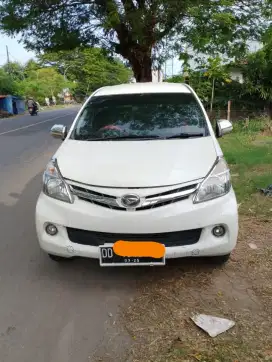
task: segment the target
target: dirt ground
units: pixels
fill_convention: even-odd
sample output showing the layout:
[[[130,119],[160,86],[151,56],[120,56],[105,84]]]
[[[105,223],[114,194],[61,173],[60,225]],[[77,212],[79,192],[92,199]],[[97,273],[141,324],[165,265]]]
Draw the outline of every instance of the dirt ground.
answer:
[[[272,237],[272,226],[271,219],[259,220],[245,217],[240,220],[240,232],[238,245],[229,262],[224,267],[217,267],[202,259],[191,259],[174,261],[164,268],[147,269],[146,279],[139,284],[139,294],[124,311],[121,320],[124,327],[131,337],[132,345],[128,352],[126,361],[141,362],[192,362],[196,361],[207,362],[243,362],[272,361],[272,251],[271,247]],[[232,329],[214,338],[210,337],[193,323],[190,318],[195,313],[204,313],[233,320],[236,324]]]

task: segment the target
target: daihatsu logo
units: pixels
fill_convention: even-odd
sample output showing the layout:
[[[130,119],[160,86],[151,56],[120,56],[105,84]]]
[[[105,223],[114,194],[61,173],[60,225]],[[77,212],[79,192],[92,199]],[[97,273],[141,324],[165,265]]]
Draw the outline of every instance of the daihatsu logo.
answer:
[[[140,203],[140,197],[138,195],[134,194],[126,194],[121,198],[121,202],[124,207],[129,208],[133,208],[137,207]]]

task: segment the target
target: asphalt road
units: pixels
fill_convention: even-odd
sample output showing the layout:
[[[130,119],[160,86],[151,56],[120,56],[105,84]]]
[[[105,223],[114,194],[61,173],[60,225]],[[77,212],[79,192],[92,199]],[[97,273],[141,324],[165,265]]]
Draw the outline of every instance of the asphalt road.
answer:
[[[57,148],[61,141],[52,138],[49,133],[52,124],[59,123],[70,126],[79,108],[71,108],[62,110],[42,112],[36,117],[26,115],[10,119],[0,120],[0,288],[0,362],[76,362],[95,361],[97,356],[105,356],[110,352],[115,361],[120,361],[125,346],[129,341],[125,334],[119,332],[119,324],[116,320],[120,306],[135,293],[137,281],[144,277],[146,269],[100,268],[97,261],[80,259],[62,264],[54,263],[39,248],[36,238],[34,222],[34,213],[36,200],[41,189],[42,173],[46,164]]]

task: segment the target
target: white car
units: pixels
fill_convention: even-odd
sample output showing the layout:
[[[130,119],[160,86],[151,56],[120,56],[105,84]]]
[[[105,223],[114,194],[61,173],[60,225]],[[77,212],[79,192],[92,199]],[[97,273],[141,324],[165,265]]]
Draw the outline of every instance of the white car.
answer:
[[[215,134],[202,104],[192,88],[186,84],[162,83],[135,83],[100,88],[92,94],[82,107],[69,130],[61,125],[52,126],[51,133],[54,137],[62,138],[63,142],[47,166],[43,178],[43,189],[36,205],[36,228],[40,246],[54,260],[59,261],[76,257],[97,258],[101,266],[138,265],[164,265],[167,259],[189,257],[211,257],[211,261],[225,263],[237,243],[238,225],[237,202],[231,183],[229,170],[216,137],[220,137],[232,130],[232,124],[227,120],[218,120]],[[146,254],[141,251],[138,256],[133,247],[141,242],[143,247],[149,242],[151,246],[163,245],[163,255],[155,257],[152,252]],[[123,241],[133,252],[123,255],[113,247],[119,241]]]

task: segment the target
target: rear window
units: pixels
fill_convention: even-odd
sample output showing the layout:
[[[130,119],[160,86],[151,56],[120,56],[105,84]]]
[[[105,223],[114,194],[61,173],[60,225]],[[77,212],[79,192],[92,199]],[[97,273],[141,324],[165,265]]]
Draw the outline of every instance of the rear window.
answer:
[[[166,138],[180,134],[180,133],[209,135],[205,116],[195,97],[191,94],[179,93],[153,93],[151,94],[136,94],[122,95],[96,96],[92,97],[81,113],[71,135],[71,139],[82,140],[111,139],[115,137],[121,139],[126,136],[137,139],[137,137]]]

